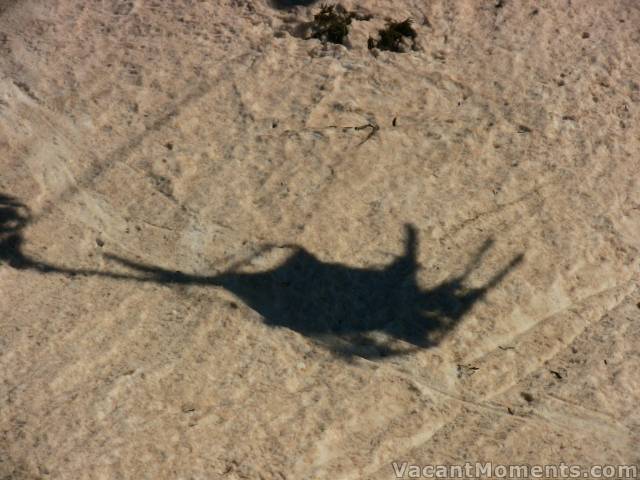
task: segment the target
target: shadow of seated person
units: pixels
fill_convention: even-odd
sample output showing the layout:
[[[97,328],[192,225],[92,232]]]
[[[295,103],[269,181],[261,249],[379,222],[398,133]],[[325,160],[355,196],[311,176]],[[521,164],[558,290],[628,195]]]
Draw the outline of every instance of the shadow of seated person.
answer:
[[[22,232],[30,217],[28,209],[12,197],[0,194],[0,260],[17,269],[30,269],[46,274],[59,274],[103,277],[120,280],[168,284],[221,287],[229,291],[262,316],[265,324],[274,327],[288,328],[318,342],[338,354],[345,356],[359,355],[369,358],[403,354],[437,345],[461,320],[465,314],[509,273],[523,259],[522,255],[516,256],[483,286],[472,288],[466,285],[469,276],[477,267],[492,244],[491,239],[485,242],[462,274],[429,288],[420,288],[417,276],[419,265],[416,258],[419,246],[415,227],[407,224],[404,252],[389,264],[379,268],[361,268],[323,261],[299,245],[268,246],[263,249],[288,248],[293,252],[284,261],[270,269],[256,272],[245,272],[234,269],[211,275],[188,274],[134,261],[108,254],[104,255],[132,271],[126,272],[71,268],[35,260],[24,254]]]
[[[416,229],[411,225],[406,225],[405,252],[385,268],[359,268],[322,261],[302,247],[290,244],[293,253],[280,264],[271,269],[260,272],[229,271],[210,276],[201,276],[175,272],[113,256],[107,257],[143,274],[139,280],[165,283],[220,286],[231,292],[262,316],[267,325],[287,328],[319,341],[338,353],[349,355],[370,351],[366,356],[385,356],[403,353],[436,345],[490,289],[496,286],[522,259],[522,255],[517,256],[482,287],[471,289],[464,284],[493,242],[486,241],[463,274],[429,289],[422,289],[417,282],[418,263],[416,257],[418,246]],[[393,341],[402,340],[406,347],[398,349]],[[381,333],[387,339],[379,339]]]

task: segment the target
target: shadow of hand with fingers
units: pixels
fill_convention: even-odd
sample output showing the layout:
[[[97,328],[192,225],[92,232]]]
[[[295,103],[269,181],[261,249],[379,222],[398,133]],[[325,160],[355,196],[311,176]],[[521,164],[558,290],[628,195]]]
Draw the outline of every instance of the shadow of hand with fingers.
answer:
[[[336,263],[323,262],[302,247],[291,245],[292,254],[278,266],[262,272],[245,272],[232,270],[209,276],[181,273],[111,255],[105,256],[131,270],[131,274],[114,272],[66,268],[32,260],[21,252],[22,237],[15,230],[21,228],[28,217],[20,212],[22,205],[8,197],[3,197],[1,227],[9,233],[7,244],[3,239],[1,259],[6,259],[15,268],[34,269],[44,273],[102,276],[116,279],[165,284],[197,285],[221,287],[231,292],[263,317],[267,325],[287,328],[313,339],[338,354],[346,356],[358,355],[369,358],[403,354],[435,345],[460,322],[466,313],[507,275],[522,259],[522,255],[517,256],[482,287],[470,288],[464,285],[472,271],[477,268],[492,242],[485,242],[462,274],[429,289],[421,289],[417,281],[419,266],[417,260],[418,242],[416,228],[407,224],[404,253],[384,268],[356,268]]]

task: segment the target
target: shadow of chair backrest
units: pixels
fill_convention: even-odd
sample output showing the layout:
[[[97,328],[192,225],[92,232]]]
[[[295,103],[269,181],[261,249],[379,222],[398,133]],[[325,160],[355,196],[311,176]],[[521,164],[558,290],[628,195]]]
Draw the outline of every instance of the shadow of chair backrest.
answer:
[[[2,196],[0,200],[0,229],[2,244],[1,259],[8,260],[14,268],[31,269],[46,273],[100,276],[129,281],[221,287],[229,291],[262,316],[268,326],[288,328],[312,339],[341,355],[375,357],[406,353],[435,345],[460,322],[466,313],[507,275],[524,257],[519,254],[481,287],[471,288],[466,285],[469,276],[480,264],[493,241],[486,241],[461,275],[426,289],[419,287],[417,276],[419,268],[417,257],[419,246],[416,228],[407,224],[404,252],[384,268],[359,268],[323,261],[298,245],[287,245],[292,252],[283,262],[265,271],[245,272],[234,269],[213,275],[200,275],[178,272],[108,254],[104,256],[128,269],[131,273],[68,268],[32,259],[23,254],[20,231],[28,220],[28,210],[12,197]]]

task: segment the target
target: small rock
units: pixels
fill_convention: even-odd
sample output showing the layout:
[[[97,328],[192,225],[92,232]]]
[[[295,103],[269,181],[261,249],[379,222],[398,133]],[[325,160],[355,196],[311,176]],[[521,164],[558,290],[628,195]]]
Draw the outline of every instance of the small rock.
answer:
[[[533,395],[527,392],[522,392],[521,395],[523,399],[529,403],[530,403],[534,401],[534,399]]]

